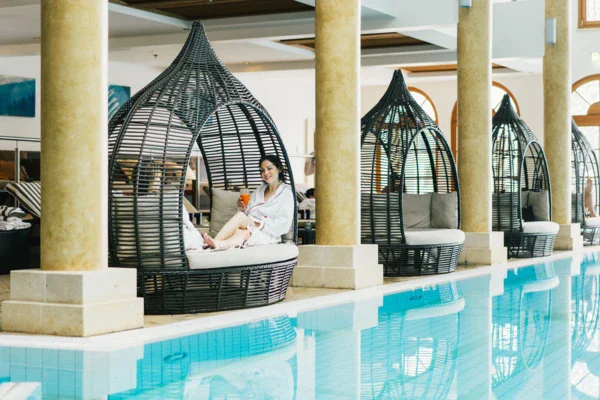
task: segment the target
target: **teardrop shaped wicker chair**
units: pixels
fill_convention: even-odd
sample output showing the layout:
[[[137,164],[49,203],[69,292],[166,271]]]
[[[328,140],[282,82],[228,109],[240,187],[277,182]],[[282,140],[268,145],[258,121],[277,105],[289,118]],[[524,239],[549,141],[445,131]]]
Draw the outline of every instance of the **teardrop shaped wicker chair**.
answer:
[[[548,256],[552,253],[555,238],[559,228],[558,224],[551,222],[551,192],[548,168],[543,149],[535,136],[513,109],[508,95],[505,95],[500,106],[493,119],[493,145],[492,162],[494,183],[492,201],[493,221],[492,219],[493,230],[504,232],[504,243],[507,248],[509,258],[524,258]]]
[[[587,179],[590,179],[592,185],[589,191],[594,201],[600,200],[600,173],[597,156],[591,145],[583,133],[572,120],[572,169],[571,178],[572,182],[571,186],[572,190],[572,223],[580,223],[584,245],[600,244],[600,217],[589,217],[589,211],[597,212],[599,210],[594,206],[594,210],[586,210],[585,200]]]
[[[551,262],[521,269],[508,271],[504,284],[504,290],[503,294],[492,299],[492,390],[497,399],[509,399],[520,398],[519,394],[530,379],[532,372],[539,368],[543,358],[548,340],[552,300],[552,289],[559,285],[559,279]]]
[[[434,288],[422,289],[394,294],[384,297],[384,302],[378,312],[378,326],[361,331],[361,399],[446,399],[451,389],[457,366],[460,343],[460,312],[464,309],[465,302],[458,282],[443,283]]]
[[[460,198],[458,177],[453,156],[444,136],[433,121],[411,96],[400,71],[396,71],[389,87],[379,103],[362,118],[361,157],[361,238],[363,244],[377,244],[379,248],[379,261],[384,267],[384,276],[427,275],[454,272],[465,236],[460,229]]]
[[[138,295],[144,297],[146,314],[170,314],[204,312],[254,307],[270,304],[284,299],[291,274],[297,260],[297,248],[293,245],[272,245],[268,250],[263,248],[231,249],[226,252],[210,252],[188,259],[183,237],[184,210],[183,205],[186,171],[194,142],[198,144],[204,160],[212,195],[211,206],[213,218],[217,211],[215,192],[243,187],[258,187],[262,182],[259,167],[260,157],[270,154],[278,156],[285,168],[285,180],[295,192],[287,154],[277,130],[268,113],[250,93],[220,62],[207,39],[202,23],[195,22],[183,49],[174,61],[160,76],[130,99],[109,122],[109,244],[111,266],[138,269]],[[296,243],[296,210],[287,241]],[[234,205],[238,195],[233,194]]]

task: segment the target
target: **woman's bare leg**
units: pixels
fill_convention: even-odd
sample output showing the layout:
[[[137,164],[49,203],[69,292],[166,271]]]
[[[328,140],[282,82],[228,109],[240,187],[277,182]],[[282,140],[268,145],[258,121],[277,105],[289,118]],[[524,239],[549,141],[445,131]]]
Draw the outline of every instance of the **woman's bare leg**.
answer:
[[[226,248],[240,246],[246,242],[249,238],[251,236],[251,232],[245,229],[236,229],[232,235],[228,239],[224,240],[211,239],[209,235],[205,235],[205,241],[210,247],[215,248]]]
[[[249,217],[242,212],[238,212],[228,221],[214,238],[216,240],[225,240],[231,237],[235,233],[236,229],[246,229],[248,224],[255,222]]]

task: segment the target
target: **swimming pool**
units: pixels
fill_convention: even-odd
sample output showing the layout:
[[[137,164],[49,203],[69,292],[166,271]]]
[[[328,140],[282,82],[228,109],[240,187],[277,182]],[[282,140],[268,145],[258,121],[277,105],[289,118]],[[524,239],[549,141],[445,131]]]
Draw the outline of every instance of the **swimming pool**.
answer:
[[[590,253],[582,260],[564,259],[506,271],[504,279],[485,274],[469,279],[449,281],[404,292],[368,296],[359,300],[285,315],[278,315],[244,324],[110,351],[59,350],[40,347],[0,347],[0,397],[8,392],[17,398],[46,399],[458,399],[597,399],[600,394],[600,357],[598,324],[600,316],[600,254]]]

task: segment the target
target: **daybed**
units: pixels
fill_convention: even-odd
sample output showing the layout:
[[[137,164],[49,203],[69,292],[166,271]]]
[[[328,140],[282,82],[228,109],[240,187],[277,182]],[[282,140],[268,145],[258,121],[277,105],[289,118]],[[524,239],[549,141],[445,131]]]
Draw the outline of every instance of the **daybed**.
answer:
[[[379,245],[379,261],[384,267],[384,276],[424,275],[454,272],[465,236],[460,229],[460,197],[458,176],[452,154],[444,136],[431,119],[410,94],[400,71],[396,71],[388,89],[379,103],[362,118],[361,157],[361,233],[362,243]]]
[[[110,262],[113,267],[138,268],[138,294],[144,297],[146,314],[170,314],[204,312],[261,306],[283,300],[292,271],[297,262],[296,235],[296,219],[283,244],[267,249],[241,249],[193,254],[187,254],[183,235],[185,214],[183,204],[186,171],[194,142],[198,144],[203,157],[211,190],[211,229],[218,230],[216,225],[230,219],[228,200],[237,199],[236,189],[241,187],[254,188],[262,184],[258,162],[263,155],[273,154],[279,157],[286,170],[284,180],[294,188],[287,155],[277,130],[267,111],[223,65],[217,57],[207,39],[202,24],[196,21],[183,49],[172,64],[155,80],[125,103],[109,122],[109,236]],[[215,197],[218,191],[223,196],[225,204]]]
[[[510,97],[505,95],[499,108],[493,119],[493,137],[492,164],[494,185],[492,199],[492,230],[504,232],[504,243],[507,248],[509,258],[524,258],[548,256],[552,253],[555,239],[559,229],[559,225],[551,221],[551,192],[549,174],[545,156],[541,146],[532,132],[516,113],[510,103]]]
[[[600,198],[599,173],[599,167],[596,154],[591,145],[583,133],[572,120],[572,169],[571,178],[572,182],[571,186],[572,190],[572,222],[580,224],[584,245],[600,244],[600,217],[595,217],[591,215],[591,211],[595,214],[598,210],[594,203],[593,210],[587,210],[585,202],[586,190],[588,190],[593,202],[597,202]],[[588,183],[588,178],[591,182],[591,187],[587,189]]]

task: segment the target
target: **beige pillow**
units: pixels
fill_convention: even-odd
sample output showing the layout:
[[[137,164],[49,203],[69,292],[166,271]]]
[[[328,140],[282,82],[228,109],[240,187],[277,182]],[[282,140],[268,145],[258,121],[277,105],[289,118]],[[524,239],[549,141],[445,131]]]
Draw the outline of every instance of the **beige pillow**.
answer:
[[[431,209],[432,193],[422,194],[411,194],[403,193],[403,214],[404,228],[430,228],[431,224]]]
[[[533,210],[535,221],[550,221],[550,209],[549,196],[548,191],[544,190],[539,192],[529,191],[529,204]]]
[[[211,188],[212,195],[211,220],[209,233],[213,238],[222,228],[238,211],[237,202],[240,196],[239,192],[233,191],[229,191],[217,188]]]
[[[453,192],[444,194],[436,193],[432,193],[431,208],[431,228],[454,229],[458,229],[458,203],[457,192]]]

